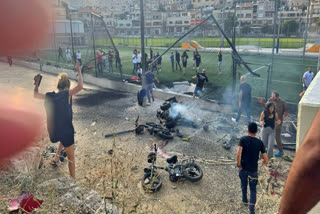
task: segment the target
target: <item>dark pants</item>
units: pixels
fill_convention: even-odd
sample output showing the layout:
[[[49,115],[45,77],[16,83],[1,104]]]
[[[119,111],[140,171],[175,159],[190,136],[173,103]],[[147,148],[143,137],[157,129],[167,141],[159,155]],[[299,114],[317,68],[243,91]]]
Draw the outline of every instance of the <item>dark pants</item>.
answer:
[[[120,59],[116,59],[116,63],[115,66],[117,69],[118,65],[120,69]]]
[[[242,103],[240,106],[239,110],[238,108],[238,113],[236,119],[237,123],[238,122],[243,111],[245,111],[247,115],[247,122],[250,123],[251,121],[251,102],[250,104],[246,104]]]
[[[254,211],[256,200],[256,186],[258,182],[258,173],[256,172],[252,172],[244,170],[240,170],[242,171],[239,171],[239,176],[241,181],[242,197],[242,202],[244,203],[248,203],[247,194],[247,190],[248,182],[249,180],[250,196],[250,201],[249,206],[250,214],[254,214],[256,212]]]
[[[97,65],[98,72],[102,72],[103,70],[103,63],[102,62],[98,62]]]
[[[82,64],[82,60],[80,59],[76,59],[79,61],[80,67]]]
[[[181,68],[180,61],[176,61],[176,70],[178,70],[178,65],[180,69],[181,72],[182,69]]]
[[[174,72],[174,63],[175,62],[171,61],[172,67],[172,72]]]

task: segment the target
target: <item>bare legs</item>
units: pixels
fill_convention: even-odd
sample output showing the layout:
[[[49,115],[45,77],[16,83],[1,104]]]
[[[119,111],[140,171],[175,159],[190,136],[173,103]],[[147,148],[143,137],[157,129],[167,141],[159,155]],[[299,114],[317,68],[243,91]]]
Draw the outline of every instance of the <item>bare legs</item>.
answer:
[[[74,148],[74,144],[68,147],[64,148],[60,142],[56,153],[54,161],[57,162],[59,161],[59,157],[61,152],[63,148],[65,149],[65,150],[67,154],[68,160],[68,166],[70,175],[74,180],[75,178],[75,165]]]

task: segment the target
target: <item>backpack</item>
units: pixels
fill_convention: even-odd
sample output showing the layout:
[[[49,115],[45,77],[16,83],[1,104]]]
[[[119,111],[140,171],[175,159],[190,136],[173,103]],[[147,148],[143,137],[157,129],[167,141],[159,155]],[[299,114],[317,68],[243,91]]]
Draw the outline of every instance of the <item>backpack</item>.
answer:
[[[143,88],[139,90],[137,94],[138,105],[139,104],[141,106],[143,106],[143,100],[146,95],[146,89]]]

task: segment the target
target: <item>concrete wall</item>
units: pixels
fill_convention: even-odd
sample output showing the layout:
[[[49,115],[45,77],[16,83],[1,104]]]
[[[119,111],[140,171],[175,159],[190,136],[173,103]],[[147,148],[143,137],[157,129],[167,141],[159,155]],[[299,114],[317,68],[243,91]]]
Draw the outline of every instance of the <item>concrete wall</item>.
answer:
[[[306,134],[309,129],[314,118],[317,112],[320,107],[320,72],[318,72],[316,76],[311,83],[303,97],[299,103],[298,110],[298,118],[297,129],[296,146],[297,151],[302,142]]]
[[[297,136],[296,141],[296,149],[298,150],[299,147],[303,141],[304,138],[311,125],[312,122],[317,112],[320,107],[320,72],[318,72],[316,76],[311,83],[307,90],[305,94],[299,103],[298,110]],[[320,203],[319,203],[307,214],[319,214],[320,212]]]

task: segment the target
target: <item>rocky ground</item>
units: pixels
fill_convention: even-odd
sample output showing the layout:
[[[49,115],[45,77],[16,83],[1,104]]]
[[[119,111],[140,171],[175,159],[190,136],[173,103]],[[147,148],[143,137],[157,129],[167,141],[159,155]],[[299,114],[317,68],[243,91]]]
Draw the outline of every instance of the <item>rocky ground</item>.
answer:
[[[105,139],[105,134],[126,130],[134,128],[136,117],[140,116],[139,122],[143,123],[148,121],[157,122],[156,112],[163,100],[156,99],[154,103],[144,108],[137,105],[136,94],[105,90],[86,85],[84,90],[73,98],[73,103],[76,150],[76,184],[80,189],[71,188],[73,193],[63,192],[56,190],[44,189],[43,186],[69,176],[67,162],[56,168],[49,165],[53,155],[48,151],[48,147],[53,146],[45,135],[36,143],[41,150],[40,167],[36,169],[29,168],[22,170],[15,164],[0,174],[0,210],[6,209],[8,199],[17,198],[22,190],[27,190],[44,200],[42,207],[37,213],[80,213],[84,208],[78,203],[88,203],[88,193],[94,189],[94,201],[98,200],[98,205],[91,205],[94,207],[103,204],[114,205],[123,213],[248,213],[247,207],[241,205],[241,192],[236,161],[237,139],[246,133],[245,117],[238,125],[233,124],[230,119],[233,115],[230,107],[211,103],[204,103],[187,99],[183,100],[184,116],[198,123],[198,128],[183,126],[178,127],[183,137],[189,137],[190,141],[183,141],[179,136],[170,141],[164,141],[146,132],[140,136],[130,133]],[[168,155],[177,154],[179,159],[194,157],[196,161],[202,168],[204,172],[203,179],[195,184],[185,180],[180,180],[176,183],[170,182],[166,172],[162,170],[163,184],[161,190],[155,193],[146,193],[143,189],[141,183],[144,174],[143,169],[148,166],[147,159],[148,154],[155,143]],[[270,214],[277,212],[284,183],[291,163],[276,157],[271,168],[266,168],[259,165],[260,180],[258,190],[256,213]],[[33,83],[32,79],[36,72],[25,68],[14,66],[10,68],[5,64],[0,64],[1,76],[0,83],[2,91],[23,90],[28,99],[32,99]],[[56,77],[44,73],[40,91],[51,91],[55,89]],[[291,122],[284,123],[283,133],[290,134],[283,137],[284,142],[294,142],[295,136],[293,126]],[[159,154],[157,164],[165,166],[166,160]],[[226,150],[222,145],[231,139],[231,150]],[[207,132],[202,127],[206,124],[210,127]],[[292,158],[295,152],[285,151]],[[295,116],[289,115],[288,121],[293,121]],[[43,105],[40,101],[34,100],[39,106]],[[73,183],[69,179],[61,183]],[[92,210],[85,213],[96,213]],[[70,203],[62,203],[70,199]],[[71,199],[78,198],[75,202]]]

